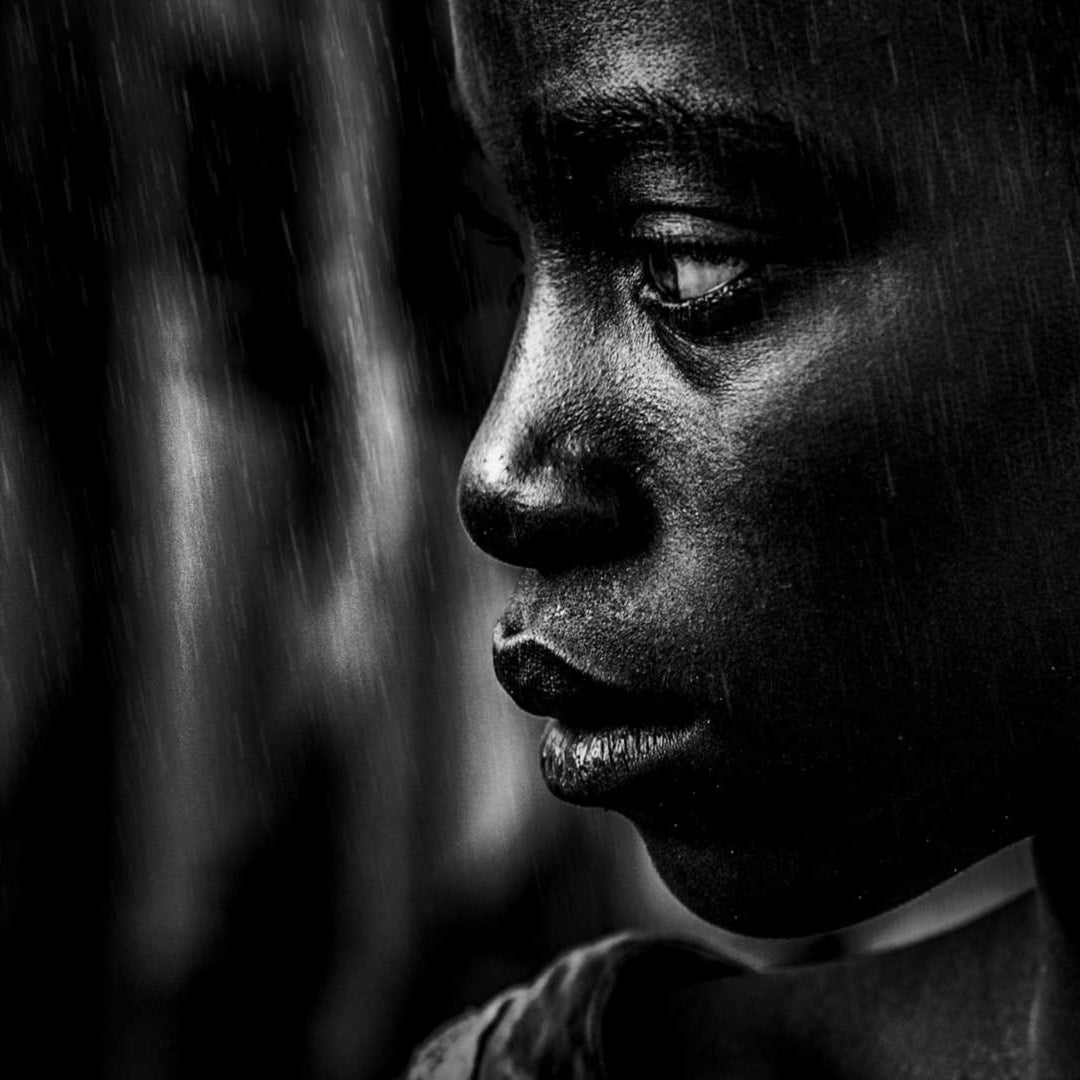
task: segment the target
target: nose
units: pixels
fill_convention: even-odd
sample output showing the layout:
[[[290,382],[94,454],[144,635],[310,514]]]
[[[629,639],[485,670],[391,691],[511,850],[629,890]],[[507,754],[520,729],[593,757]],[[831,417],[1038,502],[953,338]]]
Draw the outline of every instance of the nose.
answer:
[[[612,561],[643,545],[649,530],[649,513],[637,480],[628,438],[616,418],[618,410],[584,398],[590,391],[583,386],[569,387],[560,378],[529,377],[511,366],[465,459],[458,487],[459,512],[468,533],[477,545],[500,561],[547,571]]]
[[[504,449],[479,444],[468,455],[459,486],[459,510],[466,529],[476,544],[500,561],[542,569],[603,560],[617,556],[629,529],[625,492],[620,492],[617,480],[603,465],[564,447],[532,446],[528,454],[510,455]]]

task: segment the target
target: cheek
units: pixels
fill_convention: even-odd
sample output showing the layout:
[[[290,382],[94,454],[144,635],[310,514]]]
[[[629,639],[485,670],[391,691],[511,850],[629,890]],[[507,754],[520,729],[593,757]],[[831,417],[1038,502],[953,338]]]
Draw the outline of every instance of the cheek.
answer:
[[[665,478],[673,520],[728,522],[725,530],[753,541],[810,552],[822,562],[885,564],[897,575],[931,573],[935,559],[950,557],[975,542],[977,525],[991,543],[993,530],[1022,511],[1034,510],[1032,494],[1077,471],[1071,461],[1077,424],[1076,365],[1069,358],[1080,328],[1076,310],[1040,300],[1061,291],[1044,266],[1041,283],[1031,274],[998,276],[985,260],[947,268],[930,260],[913,257],[867,268],[813,295],[812,302],[771,322],[765,332],[721,358],[727,377],[714,393],[676,404],[687,416],[668,415],[666,424],[674,433],[671,457],[682,464]]]
[[[1005,276],[972,245],[969,265],[946,265],[915,256],[836,284],[807,308],[725,358],[727,379],[708,394],[672,393],[656,406],[648,422],[655,436],[656,494],[664,521],[657,577],[677,585],[669,619],[697,641],[710,694],[742,692],[770,709],[815,694],[835,707],[873,711],[877,686],[893,687],[916,710],[910,686],[945,682],[948,669],[1004,699],[1033,672],[1067,664],[1068,658],[1044,643],[1076,637],[1064,598],[1077,593],[1080,525],[1076,386],[1069,348],[1080,331],[1074,310],[1041,301],[1054,294],[1055,274],[1044,260],[1038,277],[1018,243],[1015,272]],[[927,691],[926,712],[946,707],[947,687]],[[713,672],[723,669],[725,685],[718,690]]]

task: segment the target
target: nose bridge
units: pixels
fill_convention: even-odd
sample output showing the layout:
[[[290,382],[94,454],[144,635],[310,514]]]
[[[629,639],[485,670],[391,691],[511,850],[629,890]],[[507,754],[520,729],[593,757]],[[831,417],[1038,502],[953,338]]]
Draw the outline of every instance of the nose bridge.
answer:
[[[609,369],[602,341],[585,319],[560,302],[554,283],[541,277],[532,287],[499,387],[465,460],[459,490],[459,503],[465,527],[480,546],[502,560],[521,565],[546,566],[553,563],[610,557],[630,538],[630,522],[642,523],[644,514],[631,515],[630,505],[641,501],[632,484],[626,411],[619,401],[619,381]]]
[[[589,315],[574,305],[556,270],[547,266],[537,267],[500,382],[473,447],[486,467],[525,472],[539,466],[569,466],[572,461],[601,457],[610,452],[614,428],[617,389],[610,375],[602,337]]]

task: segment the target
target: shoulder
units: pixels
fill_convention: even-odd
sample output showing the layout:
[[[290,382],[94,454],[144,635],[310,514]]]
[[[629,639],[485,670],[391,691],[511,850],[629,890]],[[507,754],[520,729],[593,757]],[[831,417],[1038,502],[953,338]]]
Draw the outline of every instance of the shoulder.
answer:
[[[577,1080],[603,1080],[610,1075],[678,1075],[682,1066],[709,1064],[709,1074],[740,1076],[770,1068],[778,1075],[805,1074],[807,1060],[817,1062],[815,1075],[907,1076],[912,1062],[932,1063],[932,1075],[1018,1075],[1025,1051],[1034,979],[1034,909],[1028,896],[961,928],[900,949],[757,974],[705,946],[658,936],[620,935],[567,953],[530,984],[514,988],[442,1029],[415,1055],[407,1080],[523,1080],[553,1076]]]
[[[604,1012],[614,992],[639,986],[651,993],[664,986],[676,987],[698,979],[737,973],[744,970],[720,954],[692,942],[650,935],[620,934],[574,950],[561,957],[531,983],[508,990],[482,1008],[461,1017],[440,1030],[415,1054],[407,1075],[409,1080],[480,1080],[491,1077],[521,1078],[558,1075],[578,1080],[599,1080],[605,1076],[600,1032]]]

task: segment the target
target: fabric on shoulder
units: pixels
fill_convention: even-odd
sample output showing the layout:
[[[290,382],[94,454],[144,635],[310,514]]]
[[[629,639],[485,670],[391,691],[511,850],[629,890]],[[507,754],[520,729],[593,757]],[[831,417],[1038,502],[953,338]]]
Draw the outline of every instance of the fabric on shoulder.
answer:
[[[655,993],[702,978],[737,973],[743,970],[722,956],[696,943],[640,934],[621,934],[571,951],[556,961],[532,983],[506,991],[483,1008],[469,1013],[439,1030],[415,1055],[406,1077],[410,1080],[536,1080],[558,1076],[567,1080],[606,1080],[603,1058],[602,1027],[604,1011],[614,991]]]

